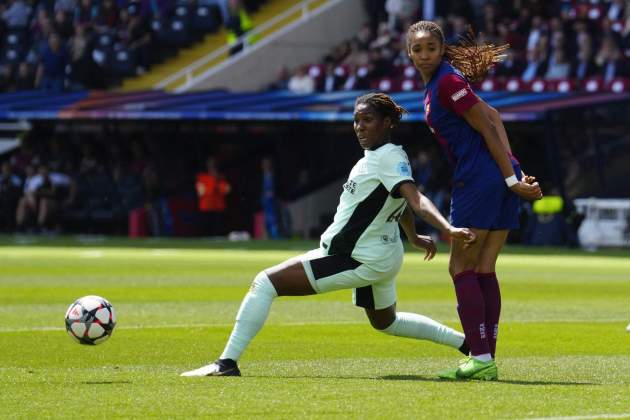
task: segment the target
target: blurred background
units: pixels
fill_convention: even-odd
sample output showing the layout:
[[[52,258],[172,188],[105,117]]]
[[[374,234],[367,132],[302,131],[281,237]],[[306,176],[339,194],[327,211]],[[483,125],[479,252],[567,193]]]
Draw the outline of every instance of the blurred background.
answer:
[[[385,0],[0,0],[0,231],[7,234],[226,237],[236,241],[252,238],[316,238],[332,220],[344,179],[362,152],[351,129],[354,98],[371,90],[386,91],[410,112],[394,135],[410,156],[417,186],[447,215],[449,210],[450,164],[424,122],[422,80],[406,56],[406,28],[418,19],[434,20],[444,28],[448,43],[454,43],[472,27],[480,42],[511,45],[505,61],[491,70],[486,79],[474,86],[479,95],[502,113],[515,154],[528,174],[537,176],[546,195],[544,201],[522,204],[521,230],[510,235],[510,243],[592,248],[630,246],[630,82],[630,0]],[[418,222],[421,230],[437,234]]]

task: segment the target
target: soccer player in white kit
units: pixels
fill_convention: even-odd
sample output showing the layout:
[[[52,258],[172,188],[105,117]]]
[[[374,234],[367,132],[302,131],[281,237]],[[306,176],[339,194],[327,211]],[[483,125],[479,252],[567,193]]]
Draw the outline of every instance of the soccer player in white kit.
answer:
[[[475,235],[466,228],[455,228],[448,223],[431,202],[418,191],[412,178],[408,158],[402,147],[390,143],[390,135],[405,111],[388,96],[381,93],[372,93],[358,98],[355,103],[354,127],[359,143],[364,150],[364,157],[355,164],[344,186],[333,222],[322,235],[319,248],[260,272],[255,278],[238,311],[234,328],[222,354],[215,362],[197,369],[182,373],[182,376],[241,376],[237,363],[245,349],[262,327],[268,315],[273,299],[279,296],[297,296],[310,295],[342,289],[353,289],[354,304],[365,309],[366,315],[374,328],[386,334],[426,340],[450,346],[468,354],[468,349],[463,334],[422,315],[396,311],[395,279],[403,261],[403,247],[399,234],[399,223],[413,245],[426,252],[425,259],[433,259],[436,249],[431,237],[416,234],[413,215],[409,209],[441,231],[468,243],[475,242]]]

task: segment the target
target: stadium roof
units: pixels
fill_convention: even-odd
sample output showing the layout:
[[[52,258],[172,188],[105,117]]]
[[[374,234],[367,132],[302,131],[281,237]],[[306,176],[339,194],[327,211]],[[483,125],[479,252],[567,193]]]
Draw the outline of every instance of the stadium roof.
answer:
[[[84,91],[63,93],[32,91],[0,94],[0,120],[56,120],[88,119],[153,120],[263,121],[351,121],[354,99],[365,92],[359,91],[349,91],[304,95],[297,95],[288,91],[278,91],[243,93],[234,93],[215,90],[211,91],[177,94],[160,91],[152,91],[125,93]],[[570,93],[548,92],[541,93],[523,92],[481,92],[480,96],[500,111],[505,121],[532,121],[544,118],[545,112],[577,106],[589,106],[611,102],[630,100],[630,93]],[[403,121],[424,121],[421,100],[423,93],[415,91],[392,94],[396,101],[411,112]]]

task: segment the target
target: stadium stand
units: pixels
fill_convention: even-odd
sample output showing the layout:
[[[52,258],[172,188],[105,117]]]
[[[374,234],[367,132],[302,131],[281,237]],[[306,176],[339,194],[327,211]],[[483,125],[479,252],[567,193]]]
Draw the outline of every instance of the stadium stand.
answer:
[[[7,91],[41,88],[52,90],[100,89],[120,84],[123,79],[131,80],[124,85],[126,89],[149,88],[166,75],[197,59],[208,50],[219,46],[226,37],[232,40],[252,25],[247,14],[259,9],[263,1],[191,0],[131,1],[95,0],[43,2],[28,3],[23,0],[14,0],[1,6],[2,60],[0,64],[0,90]],[[479,32],[479,41],[511,45],[506,61],[498,66],[479,86],[482,90],[539,91],[624,91],[630,87],[630,12],[624,0],[581,1],[577,0],[553,0],[541,5],[537,2],[487,2],[480,8],[470,7],[469,2],[457,2],[448,9],[440,3],[446,14],[435,19],[444,26],[448,41],[455,42],[470,26]],[[421,83],[404,52],[405,30],[409,23],[421,18],[421,2],[389,1],[372,3],[372,22],[368,23],[351,39],[333,48],[321,62],[309,66],[306,78],[313,79],[314,89],[324,91],[370,88],[391,91],[406,91],[421,88]],[[160,71],[138,78],[159,63],[212,33],[218,33],[163,66]],[[292,4],[283,0],[276,0],[265,12],[253,18],[257,24]],[[311,83],[303,77],[303,84]]]
[[[212,0],[79,0],[35,1],[13,0],[6,4],[0,2],[0,32],[2,36],[0,68],[0,89],[4,91],[25,90],[36,88],[55,91],[86,89],[101,89],[119,85],[124,78],[146,73],[152,66],[174,55],[181,49],[198,42],[207,34],[216,32],[224,25],[228,31],[241,30],[234,16],[240,12],[244,16],[257,10],[264,1]]]
[[[184,48],[175,56],[154,67],[152,71],[137,77],[127,79],[123,82],[122,89],[127,91],[158,88],[174,89],[188,77],[186,69],[190,69],[190,73],[197,75],[208,69],[221,63],[230,56],[230,52],[234,53],[239,49],[234,46],[238,40],[238,36],[248,32],[253,28],[258,28],[288,8],[295,5],[295,1],[285,0],[274,0],[261,3],[255,10],[251,6],[246,9],[249,13],[242,10],[237,16],[231,13],[226,1],[221,8],[221,18],[229,25],[221,25],[218,30],[204,36],[203,40],[190,48]],[[194,16],[190,22],[191,27],[210,25],[203,9],[217,3],[222,3],[215,0],[202,0],[193,12]],[[254,41],[258,38],[248,37],[248,41]],[[176,76],[184,71],[181,77]]]
[[[482,8],[473,8],[466,2],[462,2],[459,8],[452,6],[447,14],[436,18],[443,28],[448,42],[455,43],[470,27],[479,32],[478,41],[496,44],[511,44],[504,63],[498,65],[478,87],[485,91],[555,91],[566,92],[580,90],[592,92],[603,91],[627,91],[630,87],[630,3],[623,0],[581,1],[561,0],[544,2],[486,2]],[[321,62],[310,64],[308,74],[318,91],[350,90],[357,87],[391,91],[412,91],[423,87],[405,52],[405,32],[409,24],[422,18],[420,2],[390,1],[385,2],[385,7],[373,11],[373,22],[368,23],[351,39],[333,48]],[[296,77],[301,68],[290,77]]]

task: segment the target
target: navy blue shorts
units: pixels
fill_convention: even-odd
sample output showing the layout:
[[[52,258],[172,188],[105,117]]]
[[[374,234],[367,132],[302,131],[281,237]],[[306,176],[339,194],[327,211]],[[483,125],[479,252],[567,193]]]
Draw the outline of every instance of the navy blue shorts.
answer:
[[[452,225],[456,227],[466,227],[487,230],[513,230],[519,228],[519,216],[520,198],[508,188],[502,176],[496,167],[492,171],[469,182],[456,182],[452,192],[450,217]],[[518,164],[513,163],[516,176],[521,180],[521,170]]]

